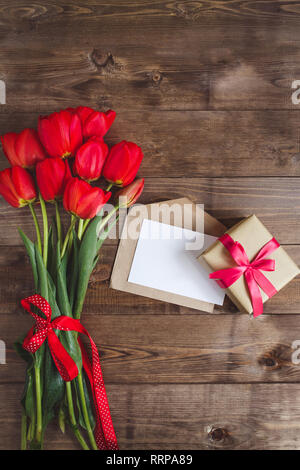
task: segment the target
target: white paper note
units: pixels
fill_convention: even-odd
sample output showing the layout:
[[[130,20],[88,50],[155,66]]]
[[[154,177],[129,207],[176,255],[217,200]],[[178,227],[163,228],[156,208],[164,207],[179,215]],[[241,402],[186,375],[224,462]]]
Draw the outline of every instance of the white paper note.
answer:
[[[218,238],[197,233],[192,231],[150,220],[144,219],[142,225],[139,239],[137,245],[128,280],[129,282],[153,288],[219,305],[223,304],[225,293],[223,289],[218,286],[214,280],[209,279],[209,273],[205,269],[197,260],[198,256]],[[198,249],[190,249],[191,245],[196,239],[198,243]],[[199,240],[202,247],[203,248],[199,248]]]

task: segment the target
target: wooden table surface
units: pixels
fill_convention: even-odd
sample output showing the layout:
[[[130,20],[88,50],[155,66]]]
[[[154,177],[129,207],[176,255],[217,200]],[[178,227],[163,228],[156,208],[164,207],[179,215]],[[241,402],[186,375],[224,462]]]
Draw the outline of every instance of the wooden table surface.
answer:
[[[210,1],[126,0],[99,1],[87,0],[21,2],[0,0],[0,77],[7,86],[7,105],[0,105],[0,134],[36,125],[37,116],[65,107],[83,104],[105,110],[111,108],[119,115],[107,137],[110,145],[126,137],[142,146],[145,156],[140,172],[147,180],[141,201],[146,203],[185,196],[205,205],[207,211],[229,226],[251,213],[258,216],[296,261],[300,264],[300,153],[299,149],[300,107],[291,103],[292,81],[300,78],[300,1],[271,0],[252,2],[245,0]],[[210,315],[201,312],[111,290],[109,280],[117,243],[105,243],[100,261],[92,277],[83,315],[84,325],[92,332],[101,353],[104,375],[116,431],[121,449],[300,449],[300,366],[292,363],[292,342],[300,339],[300,279],[296,278],[281,292],[266,304],[264,315],[255,320],[239,313],[230,301]],[[33,236],[29,211],[11,208],[0,198],[0,337],[7,345],[7,365],[0,365],[0,449],[19,448],[20,409],[19,401],[24,379],[24,366],[13,350],[13,342],[32,322],[20,309],[19,300],[33,291],[30,267],[17,232],[17,225]],[[63,437],[52,424],[47,433],[47,449],[77,449],[77,444],[69,434]],[[0,170],[7,165],[2,154]]]

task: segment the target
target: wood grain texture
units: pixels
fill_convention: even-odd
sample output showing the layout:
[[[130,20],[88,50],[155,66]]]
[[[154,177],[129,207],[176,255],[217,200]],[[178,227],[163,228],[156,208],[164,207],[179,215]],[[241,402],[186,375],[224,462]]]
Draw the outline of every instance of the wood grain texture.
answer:
[[[140,202],[144,202],[155,201],[180,197],[187,195],[196,203],[203,203],[206,211],[224,223],[228,228],[246,216],[255,213],[263,222],[280,243],[287,244],[299,243],[300,235],[298,224],[299,193],[298,178],[244,178],[186,178],[175,179],[165,178],[163,183],[158,179],[147,178],[147,183]]]
[[[204,204],[205,210],[229,227],[250,214],[255,213],[278,240],[281,244],[300,244],[300,205],[299,182],[298,178],[230,178],[157,178],[147,177],[145,184],[145,188],[139,202],[144,203],[156,202],[188,196],[194,203]],[[34,239],[34,229],[28,208],[17,209],[11,208],[1,197],[0,204],[0,222],[3,228],[0,232],[0,245],[18,245],[22,243],[17,230],[19,225],[27,235]],[[68,216],[63,219],[68,223]],[[143,174],[142,168],[139,174]],[[49,215],[54,213],[50,210]]]
[[[107,389],[115,428],[121,449],[196,449],[256,449],[267,450],[280,449],[285,450],[292,449],[297,450],[300,445],[299,433],[300,429],[300,384],[273,384],[217,385],[213,384],[201,385],[197,384],[175,385],[171,384],[153,385],[131,385],[108,385]],[[0,427],[4,431],[1,440],[1,447],[7,449],[19,449],[19,435],[15,432],[20,426],[20,415],[17,403],[23,387],[19,384],[0,385],[0,400],[6,402],[0,417]],[[52,424],[47,432],[46,449],[74,449],[78,448],[71,435],[62,436],[56,427]]]
[[[109,144],[114,144],[125,138],[142,146],[145,157],[140,171],[147,177],[226,177],[267,176],[288,177],[300,175],[299,127],[300,113],[288,111],[268,111],[260,112],[254,111],[242,112],[238,111],[198,112],[158,112],[156,108],[150,112],[134,112],[121,111],[106,139]],[[38,113],[2,113],[0,117],[1,134],[10,131],[19,131],[26,127],[37,126]],[[7,167],[7,161],[4,156],[0,160],[0,169]]]
[[[293,345],[293,341],[300,341],[300,324],[298,316],[288,315],[265,315],[254,321],[246,315],[156,315],[146,315],[141,311],[139,315],[90,315],[83,315],[84,326],[90,331],[101,353],[103,372],[106,383],[138,383],[211,383],[298,382],[300,378],[300,365],[293,363],[292,354],[300,356]],[[0,382],[18,381],[23,383],[24,364],[13,349],[13,341],[28,331],[32,323],[27,314],[1,314],[1,338],[5,341],[7,349],[7,365],[1,365]]]
[[[102,249],[99,262],[91,277],[89,288],[85,302],[84,313],[90,315],[101,315],[124,314],[139,315],[143,313],[150,315],[162,314],[182,315],[191,314],[198,315],[202,312],[188,308],[162,302],[145,297],[133,295],[123,292],[114,290],[109,287],[110,277],[117,247],[113,245],[105,244]],[[8,251],[4,246],[0,246],[0,279],[1,283],[0,296],[0,314],[5,314],[9,312],[17,314],[20,310],[19,300],[32,294],[33,282],[30,265],[25,250],[22,246],[12,246]],[[298,277],[293,280],[275,296],[265,304],[264,309],[265,313],[274,314],[300,314],[300,278]],[[238,314],[237,309],[227,297],[223,307],[215,306],[214,314]],[[299,266],[300,264],[300,251],[298,245],[286,245],[285,249]]]
[[[121,109],[178,109],[182,110],[199,109],[290,109],[295,108],[291,101],[291,84],[299,75],[299,45],[297,41],[300,18],[300,2],[289,3],[285,1],[251,2],[247,0],[223,2],[210,1],[154,2],[84,2],[68,2],[67,6],[60,2],[41,2],[21,6],[18,2],[1,2],[1,23],[0,27],[2,76],[8,83],[9,107],[19,108],[20,100],[24,109],[55,109],[57,105],[66,106],[78,101]],[[121,93],[125,97],[116,104],[116,96]]]

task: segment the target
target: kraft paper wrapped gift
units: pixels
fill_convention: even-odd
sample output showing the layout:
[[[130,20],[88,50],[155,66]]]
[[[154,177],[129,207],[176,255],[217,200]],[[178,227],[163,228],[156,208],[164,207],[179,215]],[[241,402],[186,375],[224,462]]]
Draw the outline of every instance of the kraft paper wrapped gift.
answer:
[[[239,242],[245,250],[250,262],[252,261],[264,245],[270,241],[273,237],[264,225],[255,215],[251,215],[234,226],[226,232],[235,242]],[[266,258],[275,260],[275,271],[261,271],[265,277],[269,280],[278,292],[296,276],[298,275],[300,271],[298,267],[282,247],[280,246],[268,256]],[[198,260],[206,265],[210,273],[223,269],[232,268],[237,266],[230,253],[220,241],[217,241],[201,255]],[[253,312],[253,308],[247,283],[243,274],[239,279],[226,289],[226,293],[240,310],[250,314]],[[269,299],[266,293],[259,288],[263,302]]]

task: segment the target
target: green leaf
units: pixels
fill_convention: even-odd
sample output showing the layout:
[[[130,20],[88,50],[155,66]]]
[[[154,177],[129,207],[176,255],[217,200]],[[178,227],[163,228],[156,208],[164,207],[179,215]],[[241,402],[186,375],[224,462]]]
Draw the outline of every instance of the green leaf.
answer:
[[[34,371],[32,366],[28,366],[26,372],[25,383],[23,392],[21,400],[21,403],[26,415],[30,420],[30,427],[33,431],[35,422],[35,398],[34,375]],[[28,436],[29,440],[31,440],[33,436]]]
[[[61,401],[64,395],[65,384],[53,361],[49,348],[46,348],[44,363],[44,382],[43,405],[43,427],[45,428],[54,416],[56,407]],[[61,314],[56,301],[56,288],[54,283],[50,274],[48,272],[48,288],[49,302],[51,306],[52,314],[51,319],[58,318]],[[55,332],[59,337],[61,332],[55,331]]]
[[[43,425],[44,431],[48,423],[55,417],[55,410],[61,401],[64,395],[65,385],[55,365],[48,347],[46,347],[44,361],[44,381],[43,404]],[[48,282],[48,290],[49,302],[51,306],[52,314],[51,319],[53,319],[60,316],[61,314],[56,301],[56,290],[55,285],[50,274],[47,272]],[[55,331],[58,337],[60,335],[60,331]]]
[[[52,314],[51,318],[54,319],[61,315],[61,313],[56,300],[56,287],[50,273],[48,273],[48,290],[49,302],[51,306]]]
[[[32,268],[33,275],[35,288],[36,292],[38,289],[38,274],[36,260],[34,243],[27,237],[21,229],[18,229],[23,242],[27,251],[30,261]]]
[[[54,280],[56,276],[56,231],[51,225],[49,232],[48,254],[48,270],[51,275],[51,276]]]
[[[62,401],[60,405],[58,416],[58,421],[60,429],[63,434],[65,434],[65,426],[67,418],[64,402]]]
[[[30,450],[42,450],[42,443],[40,442],[36,442],[38,441],[34,440],[30,443]]]
[[[80,318],[81,313],[88,285],[89,279],[93,269],[94,264],[94,260],[96,256],[98,251],[97,246],[98,241],[97,234],[97,227],[102,218],[101,216],[97,216],[90,224],[87,229],[83,237],[80,248],[79,253],[79,268],[78,273],[77,296],[75,305],[74,316],[76,318]]]
[[[57,276],[57,298],[59,307],[63,315],[67,316],[72,317],[72,312],[69,300],[67,288],[67,268],[68,256],[66,252],[62,260],[60,258],[60,250],[57,250],[57,270],[56,268]]]
[[[67,253],[65,255],[61,261],[60,256],[60,251],[58,248],[57,253],[57,301],[59,309],[62,314],[67,316],[72,317],[72,312],[68,296],[66,281]],[[81,370],[82,364],[82,360],[81,351],[77,339],[77,335],[73,332],[69,331],[65,331],[60,337],[62,343],[68,352],[74,360],[79,370]]]
[[[90,424],[92,429],[94,429],[95,425],[95,420],[93,410],[93,406],[90,399],[89,393],[84,374],[82,374],[82,379],[84,391],[85,399],[86,402],[89,419]],[[77,378],[74,382],[75,386],[76,396],[76,402],[78,410],[78,420],[80,425],[85,429],[87,429],[83,415],[81,406],[80,401],[79,387],[78,385]]]
[[[26,362],[28,366],[31,366],[33,363],[33,358],[32,354],[31,354],[23,348],[23,342],[25,338],[25,336],[23,336],[23,337],[17,340],[13,345],[15,350],[20,357]]]
[[[89,225],[82,240],[79,252],[77,295],[74,312],[74,318],[80,318],[87,290],[90,277],[95,266],[98,260],[97,256],[100,248],[107,237],[111,229],[117,221],[118,217],[99,235],[97,230],[99,222],[103,220],[101,216],[97,216]]]
[[[32,417],[32,414],[34,414],[35,406],[34,407],[35,402],[34,383],[34,377],[33,370],[32,368],[28,368],[26,372],[26,376],[25,383],[24,392],[21,399],[21,402],[25,410],[28,417]]]
[[[73,253],[72,260],[70,268],[69,285],[69,296],[71,309],[73,310],[76,295],[77,289],[78,274],[79,268],[79,240],[75,230],[73,228]]]
[[[35,254],[36,258],[38,275],[39,283],[39,294],[43,297],[49,302],[48,278],[48,272],[45,266],[37,244],[35,244]],[[45,349],[45,342],[36,352],[34,355],[35,365],[40,368],[42,365]]]
[[[35,252],[37,267],[39,283],[39,291],[40,295],[46,299],[48,301],[49,301],[48,296],[48,272],[44,264],[43,259],[39,251],[38,246],[39,245],[35,244]]]
[[[55,410],[57,406],[62,400],[64,395],[65,385],[64,381],[60,375],[52,358],[49,348],[47,348],[45,353],[44,368],[45,372],[44,377],[43,409],[43,428],[46,428],[49,422],[54,418],[55,414]]]

